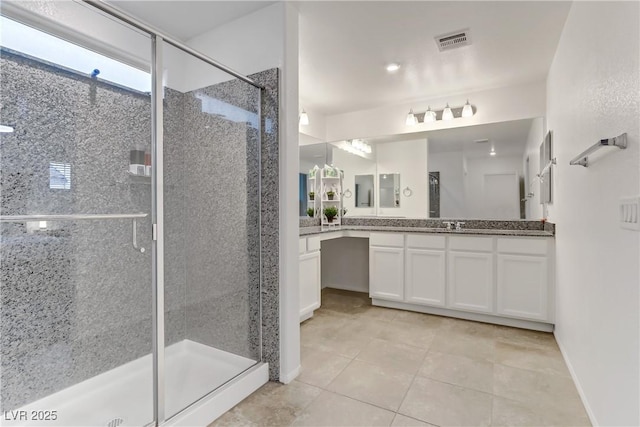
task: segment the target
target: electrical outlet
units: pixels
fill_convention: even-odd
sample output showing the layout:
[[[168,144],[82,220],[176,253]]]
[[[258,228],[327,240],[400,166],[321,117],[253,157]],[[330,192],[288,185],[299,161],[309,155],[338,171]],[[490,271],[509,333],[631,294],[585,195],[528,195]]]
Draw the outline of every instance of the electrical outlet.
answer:
[[[621,228],[633,230],[640,231],[640,197],[635,197],[633,198],[624,198],[620,199],[620,206],[619,211],[620,219],[619,219]]]

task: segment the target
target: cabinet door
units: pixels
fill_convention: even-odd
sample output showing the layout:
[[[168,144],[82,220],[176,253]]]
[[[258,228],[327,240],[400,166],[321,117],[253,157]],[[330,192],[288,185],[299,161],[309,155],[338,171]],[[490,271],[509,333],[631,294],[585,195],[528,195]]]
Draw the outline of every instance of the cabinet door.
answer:
[[[493,255],[489,253],[449,251],[448,288],[448,307],[464,310],[489,313],[493,312]]]
[[[536,320],[548,320],[548,263],[546,257],[521,255],[500,255],[498,256],[497,283],[497,297],[498,313],[503,315]]]
[[[321,267],[320,263],[321,257],[319,251],[310,253],[299,256],[299,284],[300,316],[303,317],[308,315],[316,309],[320,307],[320,298],[321,286],[320,275]]]
[[[369,261],[370,275],[370,297],[398,301],[402,301],[404,297],[404,248],[380,247],[370,246],[370,257]]]
[[[445,306],[445,252],[436,250],[412,249],[406,249],[406,274],[405,278],[406,286],[405,302],[434,306]]]

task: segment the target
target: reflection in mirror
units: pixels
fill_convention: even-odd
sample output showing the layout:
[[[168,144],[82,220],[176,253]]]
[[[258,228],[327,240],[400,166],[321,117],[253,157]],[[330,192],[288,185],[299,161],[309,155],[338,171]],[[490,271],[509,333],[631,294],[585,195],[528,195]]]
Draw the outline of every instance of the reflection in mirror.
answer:
[[[374,175],[355,175],[355,207],[374,207]]]
[[[428,174],[430,207],[428,217],[439,218],[515,219],[531,219],[541,217],[541,211],[537,204],[537,188],[533,187],[533,192],[529,191],[530,184],[538,171],[538,148],[543,138],[543,118],[537,118],[428,132]]]
[[[400,174],[392,173],[394,174],[379,174],[379,206],[382,208],[400,208]]]
[[[320,168],[329,162],[327,151],[327,143],[317,142],[299,146],[300,159],[299,166],[299,215],[303,217],[308,216],[307,210],[310,205],[310,189],[315,188],[310,181],[309,171],[316,166]]]

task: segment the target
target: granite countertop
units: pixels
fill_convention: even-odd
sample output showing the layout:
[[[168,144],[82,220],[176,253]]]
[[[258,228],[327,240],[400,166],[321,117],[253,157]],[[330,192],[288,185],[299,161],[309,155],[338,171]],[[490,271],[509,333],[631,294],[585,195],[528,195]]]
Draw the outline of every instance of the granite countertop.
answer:
[[[517,230],[495,229],[463,229],[458,231],[452,230],[450,231],[444,228],[410,227],[388,226],[366,226],[344,225],[342,227],[322,231],[320,226],[301,227],[299,235],[304,236],[341,231],[371,231],[394,232],[404,232],[427,233],[455,235],[479,235],[502,236],[523,236],[546,237],[552,237],[555,235],[551,232],[542,230]]]

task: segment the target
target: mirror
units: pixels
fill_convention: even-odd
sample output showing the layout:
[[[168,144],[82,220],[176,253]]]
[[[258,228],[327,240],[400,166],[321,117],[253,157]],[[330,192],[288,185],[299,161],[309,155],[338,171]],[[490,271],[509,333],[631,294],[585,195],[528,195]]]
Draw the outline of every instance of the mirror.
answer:
[[[538,170],[538,149],[543,137],[543,118],[537,118],[465,127],[428,132],[428,170],[430,209],[430,218],[465,218],[514,220],[521,219],[531,219],[539,217],[538,207],[533,208],[534,200],[526,195],[538,192],[535,185],[529,190]],[[536,165],[530,164],[535,157]]]
[[[400,174],[393,173],[395,174],[379,174],[379,204],[380,208],[400,208]]]
[[[375,206],[374,201],[375,201],[374,194],[374,177],[373,173],[368,175],[355,175],[355,181],[354,202],[356,208],[371,208]],[[347,196],[345,193],[345,199]]]
[[[371,148],[370,153],[353,150],[353,141],[340,141],[308,145],[309,141],[300,147],[301,176],[315,165],[334,164],[344,171],[343,189],[347,193],[342,202],[349,216],[388,216],[414,218],[487,219],[519,220],[543,218],[540,182],[537,175],[544,166],[540,164],[540,145],[545,139],[543,117],[529,119],[363,139]],[[308,178],[301,177],[301,214],[305,215],[307,197],[302,187]]]

